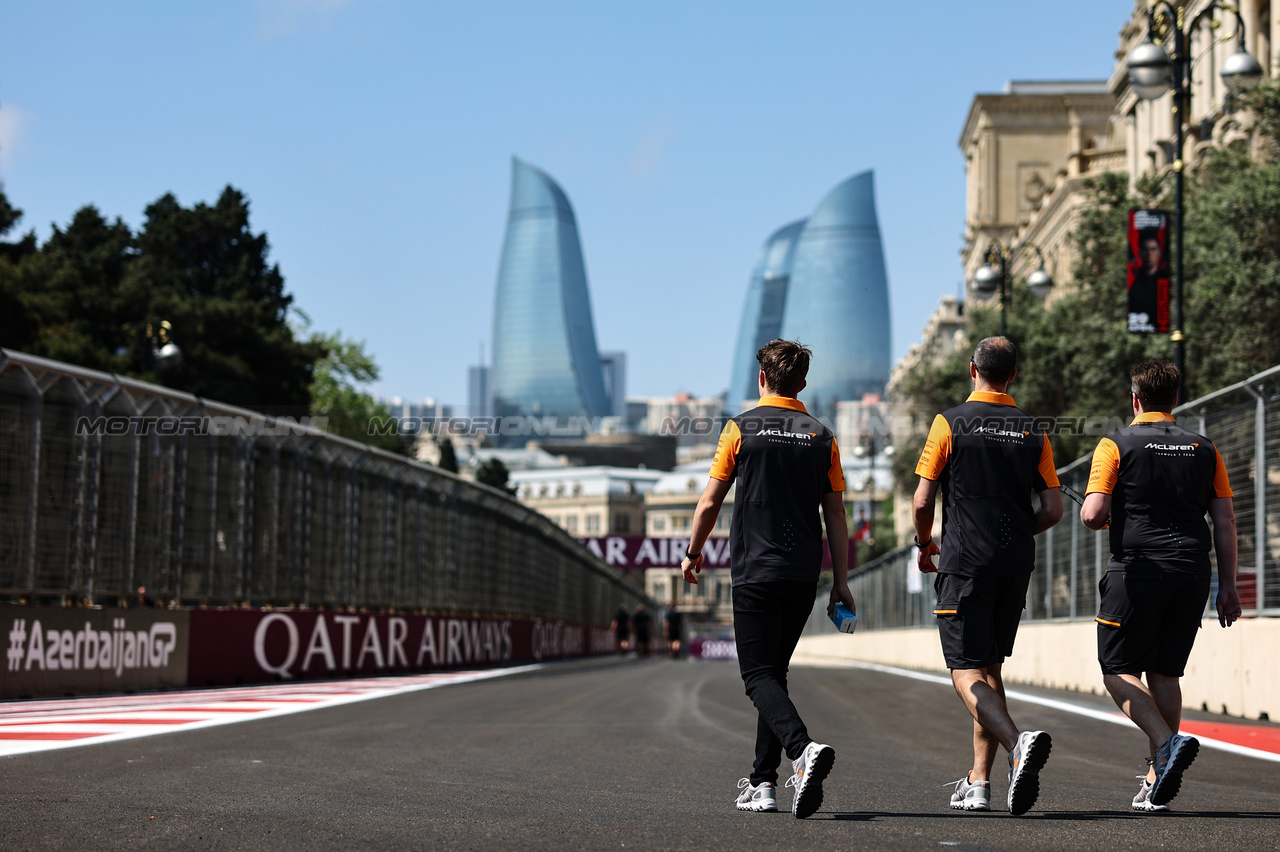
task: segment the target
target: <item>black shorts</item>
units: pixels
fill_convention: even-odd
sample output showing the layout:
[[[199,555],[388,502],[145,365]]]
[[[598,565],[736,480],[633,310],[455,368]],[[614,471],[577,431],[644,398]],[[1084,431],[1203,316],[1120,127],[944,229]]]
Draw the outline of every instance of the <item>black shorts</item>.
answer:
[[[1170,677],[1181,677],[1202,621],[1210,590],[1210,577],[1191,573],[1129,574],[1123,571],[1107,571],[1099,583],[1098,656],[1103,674],[1136,674],[1152,672]]]
[[[938,574],[934,584],[938,599],[935,609],[944,657],[948,669],[977,669],[1000,663],[1011,654],[1025,603],[1030,574],[1013,576],[969,577],[951,574]]]

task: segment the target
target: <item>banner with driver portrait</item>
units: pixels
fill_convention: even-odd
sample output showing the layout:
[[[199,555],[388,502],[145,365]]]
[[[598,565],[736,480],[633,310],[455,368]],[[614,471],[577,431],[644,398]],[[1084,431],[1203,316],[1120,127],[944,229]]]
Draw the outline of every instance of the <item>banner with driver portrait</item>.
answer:
[[[1129,210],[1127,222],[1128,263],[1127,268],[1127,328],[1130,333],[1160,333],[1170,331],[1170,306],[1169,225],[1171,217],[1167,210]]]

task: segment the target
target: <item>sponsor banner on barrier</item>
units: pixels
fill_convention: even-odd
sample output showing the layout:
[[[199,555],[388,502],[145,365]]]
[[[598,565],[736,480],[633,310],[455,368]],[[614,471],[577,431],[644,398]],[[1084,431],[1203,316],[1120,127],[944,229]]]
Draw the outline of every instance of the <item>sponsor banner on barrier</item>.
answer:
[[[189,612],[179,610],[55,608],[0,604],[0,621],[7,635],[6,664],[0,677],[0,698],[68,694],[113,692],[181,687],[188,683]]]
[[[689,537],[650,537],[638,535],[614,535],[597,537],[578,537],[579,542],[609,565],[622,570],[642,570],[650,568],[674,568],[680,566],[689,543]],[[704,568],[728,568],[731,564],[730,538],[726,537],[711,537],[705,541],[702,552]],[[827,541],[824,536],[822,568],[829,570],[832,566]],[[849,550],[851,567],[856,550],[851,543]]]
[[[399,615],[289,610],[208,609],[191,611],[190,686],[202,686],[491,667],[614,652],[613,637],[606,629],[530,620],[437,615]]]
[[[691,657],[712,660],[737,660],[737,653],[735,640],[731,638],[711,638],[695,637],[689,643],[689,653]]]

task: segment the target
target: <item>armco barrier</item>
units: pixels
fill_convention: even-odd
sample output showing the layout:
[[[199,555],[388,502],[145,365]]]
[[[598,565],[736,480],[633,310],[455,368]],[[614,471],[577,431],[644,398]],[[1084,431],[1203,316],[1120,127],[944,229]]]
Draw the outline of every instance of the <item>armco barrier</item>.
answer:
[[[6,665],[0,677],[0,698],[127,692],[496,667],[614,653],[614,640],[608,629],[532,619],[248,609],[145,610],[64,608],[2,605],[0,609],[0,627],[7,633]]]

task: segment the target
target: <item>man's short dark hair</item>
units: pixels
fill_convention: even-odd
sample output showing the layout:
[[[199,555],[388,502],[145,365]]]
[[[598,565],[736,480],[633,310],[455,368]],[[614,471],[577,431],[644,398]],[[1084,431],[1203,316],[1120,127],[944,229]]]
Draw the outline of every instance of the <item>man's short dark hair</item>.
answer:
[[[774,339],[758,350],[757,360],[765,375],[765,381],[769,389],[776,393],[784,396],[793,397],[797,395],[804,383],[813,351],[798,342],[779,339]]]
[[[1182,377],[1176,365],[1169,361],[1154,359],[1138,364],[1131,372],[1131,392],[1137,396],[1145,411],[1171,412],[1177,401]]]
[[[972,359],[981,377],[989,384],[998,385],[1007,384],[1012,378],[1016,370],[1019,354],[1016,345],[1006,338],[997,336],[983,339],[977,346]]]

